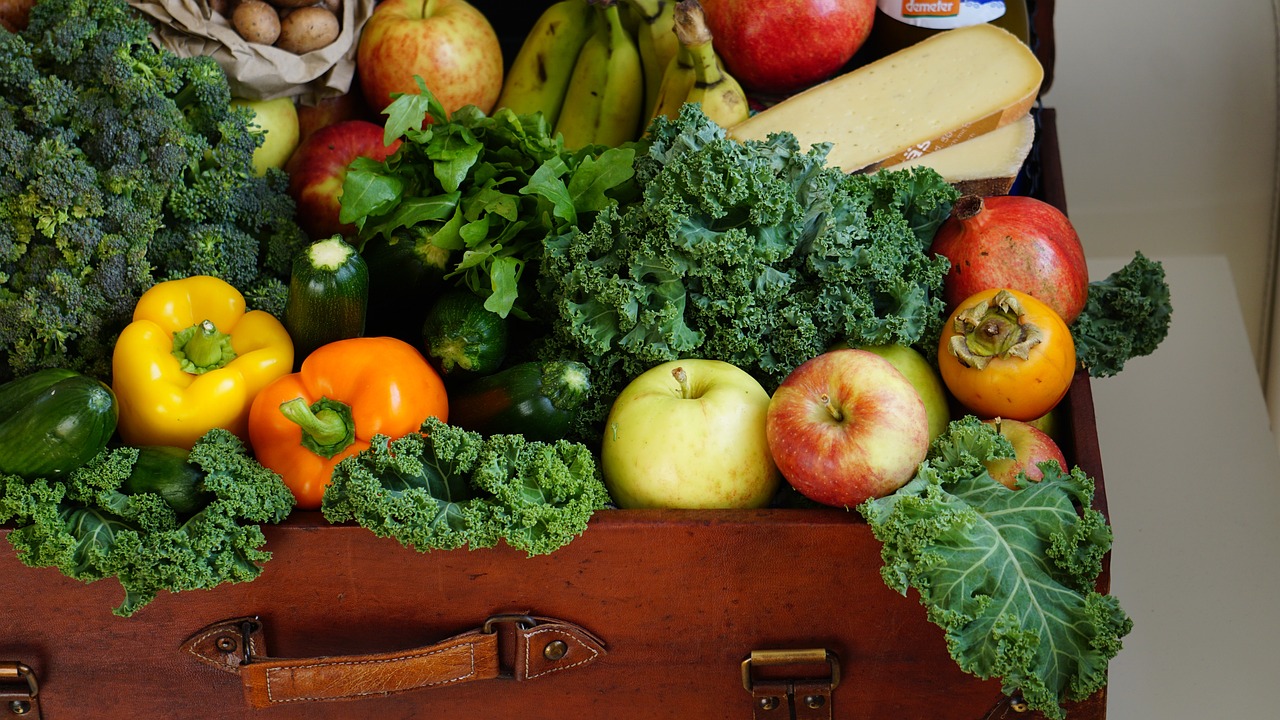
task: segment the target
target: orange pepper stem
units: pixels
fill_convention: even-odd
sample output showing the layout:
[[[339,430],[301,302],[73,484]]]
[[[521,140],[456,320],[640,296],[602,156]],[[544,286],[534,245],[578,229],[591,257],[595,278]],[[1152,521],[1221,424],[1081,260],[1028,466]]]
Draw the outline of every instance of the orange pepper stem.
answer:
[[[221,368],[235,359],[236,354],[232,346],[231,335],[220,332],[210,320],[206,320],[173,334],[173,355],[178,359],[183,371],[194,374],[200,374]]]
[[[326,458],[332,458],[354,442],[355,429],[350,407],[338,401],[323,397],[310,406],[301,398],[294,398],[280,404],[280,410],[290,421],[300,426],[302,433],[301,445],[311,451]]]

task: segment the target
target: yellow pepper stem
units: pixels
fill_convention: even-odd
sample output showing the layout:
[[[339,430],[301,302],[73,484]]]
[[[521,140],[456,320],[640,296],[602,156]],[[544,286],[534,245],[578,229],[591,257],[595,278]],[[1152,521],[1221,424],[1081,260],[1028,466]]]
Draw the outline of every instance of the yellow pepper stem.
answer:
[[[309,406],[303,398],[294,398],[283,403],[278,407],[285,417],[302,428],[302,446],[326,458],[331,458],[354,442],[354,424],[350,407],[338,401],[323,397]]]
[[[200,374],[221,368],[235,359],[236,354],[232,346],[232,339],[230,335],[219,331],[211,320],[206,320],[173,334],[173,353],[186,373]]]

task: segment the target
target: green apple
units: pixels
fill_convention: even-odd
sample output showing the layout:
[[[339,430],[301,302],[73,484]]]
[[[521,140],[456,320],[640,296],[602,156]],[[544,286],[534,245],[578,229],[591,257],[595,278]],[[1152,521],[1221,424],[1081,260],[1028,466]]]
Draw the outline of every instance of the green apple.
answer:
[[[781,476],[771,456],[766,435],[766,416],[771,396],[752,375],[731,364],[717,360],[691,359],[662,363],[634,378],[615,399],[605,429],[601,455],[602,475],[615,503],[622,508],[753,508],[767,506],[781,484]]]
[[[920,352],[908,346],[896,344],[869,346],[862,348],[885,358],[903,374],[917,391],[924,403],[928,418],[930,443],[946,430],[950,421],[950,411],[946,390],[939,375]]]
[[[264,133],[264,143],[254,151],[253,160],[255,173],[260,176],[265,174],[268,168],[282,168],[299,144],[300,134],[298,113],[292,98],[285,97],[268,100],[253,100],[242,98],[232,98],[232,105],[248,107],[255,113],[251,126]]]

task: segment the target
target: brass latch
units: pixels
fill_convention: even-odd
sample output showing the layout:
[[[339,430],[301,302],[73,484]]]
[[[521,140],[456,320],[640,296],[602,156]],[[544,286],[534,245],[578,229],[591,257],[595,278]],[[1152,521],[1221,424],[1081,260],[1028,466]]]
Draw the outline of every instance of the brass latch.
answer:
[[[38,702],[39,687],[34,671],[23,663],[15,661],[0,661],[0,717],[7,715],[40,718]]]
[[[757,720],[832,720],[832,695],[840,680],[840,664],[837,656],[829,650],[818,648],[790,650],[755,650],[741,665],[743,687],[752,694],[754,706],[753,718]]]

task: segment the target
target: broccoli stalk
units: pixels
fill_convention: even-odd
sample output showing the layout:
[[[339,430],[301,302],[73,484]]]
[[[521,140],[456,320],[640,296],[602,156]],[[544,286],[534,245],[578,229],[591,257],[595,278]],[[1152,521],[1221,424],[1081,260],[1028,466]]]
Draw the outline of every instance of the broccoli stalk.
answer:
[[[0,33],[0,381],[45,367],[65,367],[108,379],[113,339],[128,321],[139,296],[156,281],[196,274],[216,275],[239,288],[253,306],[282,315],[291,257],[307,240],[297,225],[284,171],[276,169],[259,178],[253,173],[252,156],[264,137],[250,126],[250,111],[231,106],[229,85],[222,69],[211,57],[181,58],[149,41],[150,24],[123,0],[42,0],[31,9],[29,24],[21,33]]]
[[[382,537],[392,538],[422,553],[432,549],[482,548],[495,546],[500,540],[531,555],[547,554],[563,546],[583,532],[592,514],[608,504],[608,496],[589,448],[563,439],[554,443],[530,441],[519,435],[493,435],[487,437],[428,418],[421,432],[392,440],[384,436],[375,437],[369,448],[337,464],[322,502],[323,516],[331,523],[355,522]]]
[[[112,612],[127,618],[151,602],[161,592],[211,588],[225,582],[246,582],[256,578],[272,554],[261,549],[266,541],[259,524],[281,522],[294,507],[294,498],[279,476],[255,461],[238,438],[226,430],[213,429],[194,445],[185,460],[201,477],[200,489],[212,499],[188,517],[179,516],[158,493],[123,493],[140,452],[132,446],[107,449],[63,480],[39,479],[28,481],[13,475],[0,476],[0,522],[13,522],[9,538],[23,564],[33,567],[53,567],[73,578],[88,582],[115,576],[126,592],[125,600]]]
[[[1093,377],[1108,377],[1119,373],[1129,359],[1151,354],[1166,337],[1170,326],[1172,310],[1170,292],[1162,265],[1138,252],[1129,263],[1103,280],[1090,282],[1085,306],[1070,328],[1076,347],[1078,362]]]

